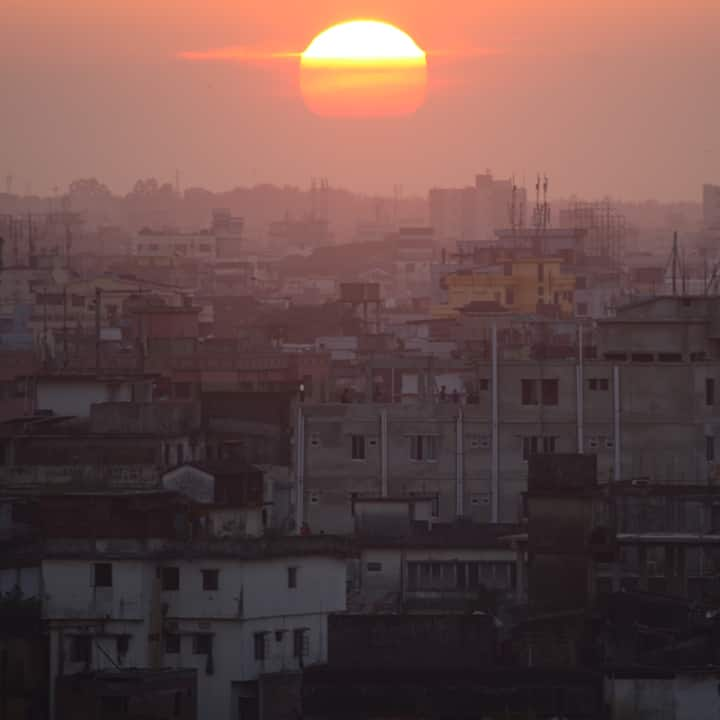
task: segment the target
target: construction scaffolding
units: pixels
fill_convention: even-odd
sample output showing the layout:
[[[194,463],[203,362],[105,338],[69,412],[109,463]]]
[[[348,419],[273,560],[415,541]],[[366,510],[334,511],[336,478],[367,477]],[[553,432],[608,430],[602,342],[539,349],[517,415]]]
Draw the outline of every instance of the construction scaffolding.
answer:
[[[628,231],[627,221],[624,215],[617,211],[609,200],[595,202],[574,201],[569,208],[560,212],[560,226],[565,227],[570,227],[587,230],[585,241],[585,256],[602,259],[612,266],[616,266],[620,264]]]

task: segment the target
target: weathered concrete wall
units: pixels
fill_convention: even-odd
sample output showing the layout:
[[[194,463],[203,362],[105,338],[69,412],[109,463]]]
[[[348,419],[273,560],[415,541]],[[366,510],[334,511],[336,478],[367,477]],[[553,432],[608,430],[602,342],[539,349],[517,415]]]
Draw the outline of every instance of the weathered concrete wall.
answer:
[[[583,448],[578,448],[578,402],[576,366],[573,362],[505,362],[499,367],[498,462],[500,521],[515,522],[520,514],[520,497],[527,485],[527,463],[523,455],[523,438],[536,438],[541,453],[545,437],[555,453],[591,452],[597,456],[599,481],[606,482],[616,479],[615,446],[620,443],[620,478],[647,477],[663,482],[704,484],[718,473],[715,462],[707,459],[707,437],[714,438],[716,456],[720,459],[720,374],[713,363],[686,363],[624,364],[620,366],[620,436],[615,439],[613,366],[605,362],[586,362],[583,372]],[[483,391],[478,404],[460,406],[450,402],[417,402],[391,405],[369,404],[305,405],[305,460],[304,477],[306,518],[313,530],[351,532],[350,500],[352,493],[378,495],[382,487],[382,458],[381,412],[388,413],[388,494],[439,493],[440,520],[453,520],[456,514],[457,414],[463,408],[463,514],[481,522],[490,519],[492,465],[490,392]],[[537,404],[523,404],[522,380],[557,380],[557,404],[543,404],[540,391]],[[434,458],[418,461],[410,458],[412,435],[433,435],[436,451]],[[365,460],[352,459],[352,435],[365,435]],[[705,379],[714,377],[718,388],[716,404],[706,404]],[[477,370],[480,377],[490,377],[489,367],[485,364]]]

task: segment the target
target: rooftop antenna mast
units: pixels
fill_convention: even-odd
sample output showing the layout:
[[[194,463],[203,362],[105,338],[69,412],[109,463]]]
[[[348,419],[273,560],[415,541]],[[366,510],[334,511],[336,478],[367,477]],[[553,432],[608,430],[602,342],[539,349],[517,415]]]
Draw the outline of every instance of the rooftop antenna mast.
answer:
[[[313,177],[311,180],[311,218],[315,220],[317,213],[317,180]]]
[[[550,223],[550,210],[548,202],[549,179],[547,175],[545,175],[543,185],[543,203],[542,226],[544,231],[549,227]]]
[[[510,217],[510,221],[513,237],[514,239],[516,235],[517,225],[517,186],[513,175],[512,181],[512,185],[511,200],[509,211]]]

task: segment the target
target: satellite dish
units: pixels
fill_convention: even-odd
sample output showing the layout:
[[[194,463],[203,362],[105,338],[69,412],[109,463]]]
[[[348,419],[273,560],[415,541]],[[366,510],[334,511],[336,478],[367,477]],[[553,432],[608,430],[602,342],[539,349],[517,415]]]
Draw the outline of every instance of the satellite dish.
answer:
[[[52,271],[51,275],[54,282],[58,285],[64,285],[68,283],[69,279],[69,274],[66,268],[60,267],[55,267]]]

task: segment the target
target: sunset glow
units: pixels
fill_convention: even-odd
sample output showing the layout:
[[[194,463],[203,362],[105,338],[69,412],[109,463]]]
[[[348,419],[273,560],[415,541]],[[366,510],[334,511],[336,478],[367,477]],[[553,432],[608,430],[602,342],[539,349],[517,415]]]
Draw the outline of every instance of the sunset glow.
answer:
[[[421,107],[425,99],[427,79],[427,67],[426,54],[407,33],[387,23],[369,20],[356,20],[332,27],[317,36],[301,56],[301,86],[306,105],[314,114],[329,117],[397,116],[411,114]]]

